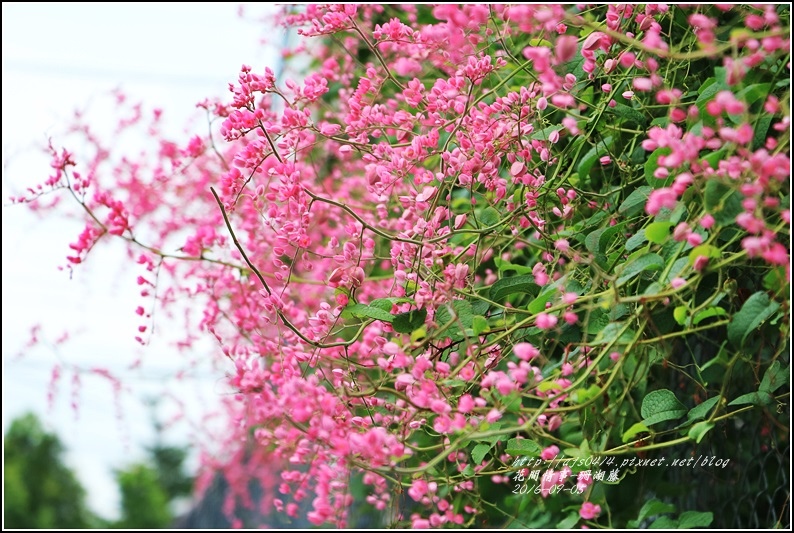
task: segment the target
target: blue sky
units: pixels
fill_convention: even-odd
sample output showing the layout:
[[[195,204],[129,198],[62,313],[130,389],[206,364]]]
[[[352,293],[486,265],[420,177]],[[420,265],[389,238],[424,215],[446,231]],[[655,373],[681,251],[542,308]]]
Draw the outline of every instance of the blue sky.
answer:
[[[51,135],[56,142],[74,109],[101,100],[111,89],[122,88],[131,98],[164,109],[167,123],[176,133],[195,112],[195,103],[209,96],[227,94],[227,84],[235,79],[242,63],[261,69],[277,66],[275,47],[259,44],[265,34],[280,44],[282,33],[238,17],[236,4],[212,3],[174,4],[57,4],[3,3],[2,22],[3,93],[2,138],[3,154],[2,273],[3,427],[24,411],[38,412],[49,429],[58,432],[69,450],[67,459],[88,489],[91,508],[108,518],[118,514],[118,498],[111,470],[143,456],[142,445],[151,444],[153,433],[144,398],[168,390],[190,405],[208,407],[222,393],[221,378],[209,365],[196,371],[200,378],[187,383],[176,382],[173,374],[183,361],[172,357],[166,341],[154,341],[144,352],[133,339],[138,323],[133,311],[139,302],[133,272],[124,270],[121,247],[104,249],[71,276],[58,270],[81,226],[55,217],[37,218],[20,206],[8,206],[6,199],[31,183],[43,181],[49,173],[48,159],[40,149]],[[129,388],[120,408],[123,418],[119,421],[110,384],[98,377],[83,376],[78,419],[70,407],[70,372],[64,372],[53,409],[47,407],[47,390],[52,368],[57,361],[89,367],[101,366],[117,373]],[[180,423],[166,435],[173,442],[187,442],[193,430],[188,423]],[[25,349],[32,325],[41,324],[44,342],[32,349]],[[145,362],[142,370],[128,371],[127,365],[142,354]],[[68,330],[72,340],[56,347],[53,341]]]

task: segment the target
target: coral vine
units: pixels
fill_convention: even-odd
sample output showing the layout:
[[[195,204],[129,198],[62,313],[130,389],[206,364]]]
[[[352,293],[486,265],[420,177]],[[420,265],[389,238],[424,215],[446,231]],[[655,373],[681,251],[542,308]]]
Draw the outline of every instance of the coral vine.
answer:
[[[119,157],[120,143],[96,140],[87,124],[76,129],[95,149],[87,160],[51,147],[53,174],[41,187],[15,199],[36,206],[45,193],[66,190],[82,207],[86,227],[71,246],[70,264],[86,263],[94,247],[113,237],[123,239],[142,268],[140,316],[149,321],[152,307],[174,308],[190,297],[182,348],[189,348],[200,332],[215,336],[236,394],[226,402],[229,432],[222,454],[206,455],[206,464],[224,473],[234,491],[227,506],[249,505],[248,481],[257,477],[269,488],[264,499],[292,517],[306,500],[311,524],[349,525],[351,475],[361,475],[368,504],[386,512],[386,521],[429,527],[483,524],[485,479],[498,486],[513,479],[512,456],[534,454],[554,470],[537,497],[552,506],[554,485],[580,487],[570,498],[581,506],[572,520],[600,521],[610,503],[584,468],[561,470],[553,462],[563,447],[598,456],[654,449],[625,431],[645,417],[620,406],[640,401],[649,374],[688,334],[699,340],[706,330],[722,332],[743,305],[722,289],[728,272],[741,272],[745,288],[787,316],[786,286],[790,275],[789,223],[788,11],[769,5],[757,7],[644,5],[452,6],[311,5],[283,13],[282,22],[306,40],[301,49],[315,61],[303,81],[276,78],[271,68],[244,65],[227,98],[200,104],[213,122],[213,135],[168,141],[158,133],[159,110],[147,116],[139,106],[119,130],[143,127],[159,142],[155,150],[136,158]],[[751,357],[766,369],[782,354],[782,341],[771,342]],[[708,394],[728,398],[734,384],[728,378]],[[275,483],[268,463],[284,465]],[[720,359],[719,366],[733,368],[742,361]],[[521,512],[505,511],[523,524]]]

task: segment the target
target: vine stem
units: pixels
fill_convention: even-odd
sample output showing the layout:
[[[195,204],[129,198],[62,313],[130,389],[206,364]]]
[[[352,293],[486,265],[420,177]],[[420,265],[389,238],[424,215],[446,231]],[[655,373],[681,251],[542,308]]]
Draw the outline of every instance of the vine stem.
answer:
[[[228,214],[221,200],[213,186],[209,188],[214,197],[221,211],[226,226],[229,232],[235,246],[248,266],[262,284],[269,296],[272,292],[259,269],[252,262],[237,238],[229,219]],[[344,346],[349,346],[358,340],[364,329],[371,321],[362,323],[356,334],[348,341],[343,341],[328,343],[321,343],[313,340],[307,337],[282,313],[280,309],[276,309],[276,313],[282,323],[303,341],[315,348],[328,348]]]

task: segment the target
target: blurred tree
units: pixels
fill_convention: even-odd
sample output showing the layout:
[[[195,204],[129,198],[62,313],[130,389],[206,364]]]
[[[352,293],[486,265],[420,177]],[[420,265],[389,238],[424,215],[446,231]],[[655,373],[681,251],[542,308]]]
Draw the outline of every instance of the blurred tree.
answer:
[[[172,517],[169,507],[169,498],[165,490],[160,484],[157,471],[147,464],[138,463],[116,472],[116,479],[120,489],[122,511],[120,520],[114,526],[120,528],[130,528],[151,529],[164,528],[170,525]]]
[[[116,477],[121,496],[121,518],[113,527],[122,528],[151,529],[171,527],[174,517],[173,505],[176,499],[192,494],[193,478],[184,472],[184,463],[188,452],[186,448],[167,445],[163,441],[163,426],[156,416],[158,399],[145,400],[151,411],[152,420],[156,434],[155,445],[147,447],[147,455],[144,461],[132,464],[124,469],[116,471]]]
[[[13,420],[4,438],[4,528],[44,529],[58,529],[104,527],[104,522],[88,510],[85,501],[85,491],[75,475],[62,461],[63,445],[55,434],[46,432],[38,418],[32,414],[27,414]]]
[[[158,483],[165,493],[169,501],[173,502],[177,498],[190,495],[193,488],[194,478],[186,474],[183,467],[188,452],[186,448],[166,445],[158,439],[157,444],[148,448],[149,458],[149,464],[153,465],[157,476]]]

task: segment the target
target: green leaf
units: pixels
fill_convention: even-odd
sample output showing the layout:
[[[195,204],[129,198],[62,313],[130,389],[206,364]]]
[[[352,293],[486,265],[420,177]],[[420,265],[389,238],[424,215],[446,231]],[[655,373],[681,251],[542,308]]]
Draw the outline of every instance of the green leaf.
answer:
[[[730,89],[725,80],[725,75],[724,71],[720,76],[719,68],[724,70],[724,66],[715,68],[716,77],[712,77],[706,80],[701,86],[699,90],[699,97],[696,99],[695,104],[699,109],[701,117],[704,115],[706,104],[713,99],[716,94],[720,91]]]
[[[764,391],[760,391],[742,395],[732,401],[728,404],[729,406],[744,405],[752,404],[763,407],[772,404],[774,400],[773,396],[768,392]]]
[[[725,340],[722,344],[716,356],[715,356],[707,362],[701,366],[701,372],[706,370],[712,366],[716,364],[727,366],[730,362],[730,356],[726,347],[729,341]]]
[[[595,254],[601,251],[599,245],[601,236],[609,228],[600,228],[588,234],[585,239],[585,245],[588,251]]]
[[[727,335],[730,342],[737,347],[741,347],[750,333],[754,331],[763,322],[778,310],[780,304],[771,300],[767,294],[759,291],[750,296],[745,302],[739,312],[735,314],[727,327]]]
[[[580,404],[585,403],[598,395],[602,391],[597,385],[592,385],[587,388],[579,388],[572,394],[572,398],[575,403]]]
[[[657,244],[662,244],[670,237],[672,228],[674,224],[669,221],[661,221],[657,222],[654,222],[650,224],[645,228],[644,233],[648,241]]]
[[[484,227],[488,227],[493,226],[499,223],[501,219],[499,212],[492,206],[487,206],[480,214],[479,219]]]
[[[513,438],[508,440],[505,451],[508,455],[515,456],[539,456],[542,451],[541,447],[535,442],[527,439],[519,439]]]
[[[704,309],[697,312],[694,316],[692,320],[692,324],[696,326],[702,321],[709,318],[717,316],[724,316],[729,313],[723,308],[719,307],[708,307]]]
[[[772,115],[765,114],[757,119],[754,131],[754,135],[752,145],[752,149],[755,150],[763,146],[767,137],[767,133],[773,119]]]
[[[565,448],[563,451],[564,455],[568,457],[577,458],[583,458],[584,456],[582,452],[579,448]]]
[[[387,298],[383,298],[381,299],[377,299],[373,300],[369,303],[369,307],[376,308],[383,310],[387,312],[390,312],[393,306],[393,302]]]
[[[710,258],[719,259],[721,256],[720,250],[716,247],[708,244],[703,244],[696,247],[691,250],[688,256],[688,263],[693,266],[698,257],[703,256]]]
[[[693,439],[696,443],[700,443],[704,436],[714,427],[714,423],[705,421],[701,421],[696,424],[689,429],[688,434],[689,438]]]
[[[678,201],[672,210],[663,209],[656,215],[655,220],[658,221],[668,221],[673,224],[677,224],[685,214],[687,210],[685,203]],[[678,244],[674,242],[670,244]]]
[[[478,315],[474,315],[472,321],[472,329],[475,335],[479,335],[484,332],[487,332],[490,328],[487,320],[484,316]]]
[[[675,505],[664,503],[658,500],[654,499],[645,503],[642,507],[636,521],[638,524],[647,518],[661,514],[676,512]]]
[[[642,113],[631,107],[621,103],[617,103],[614,108],[606,108],[612,113],[613,113],[623,120],[625,124],[633,123],[641,127],[645,126],[648,122],[646,117]]]
[[[618,344],[627,344],[631,342],[634,335],[634,333],[630,328],[620,333],[625,327],[625,323],[611,322],[605,326],[603,330],[598,333],[596,337],[592,342],[593,345],[607,344],[611,343],[617,339]]]
[[[631,426],[628,430],[623,433],[622,440],[623,443],[626,443],[630,441],[636,436],[641,433],[650,431],[646,425],[641,422],[637,422]]]
[[[596,308],[589,314],[586,331],[590,335],[596,335],[603,331],[610,322],[610,318],[606,312],[600,308]]]
[[[679,325],[685,325],[688,315],[688,309],[686,305],[676,306],[673,313],[674,318]]]
[[[540,130],[536,131],[531,134],[530,139],[535,140],[547,140],[551,134],[555,131],[559,131],[563,129],[558,125],[553,125]]]
[[[705,528],[711,525],[713,518],[713,512],[684,511],[680,516],[678,520],[678,529],[689,529],[702,527]]]
[[[471,303],[465,300],[453,300],[451,306],[455,316],[450,312],[449,305],[439,307],[436,313],[435,318],[436,323],[440,326],[444,326],[454,319],[456,324],[451,327],[452,332],[459,324],[466,328],[471,328],[473,319],[472,308]]]
[[[614,237],[622,232],[627,222],[622,222],[613,226],[609,226],[591,233],[586,239],[585,243],[588,248],[588,250],[594,253],[606,253],[611,247],[615,241]],[[598,239],[595,243],[590,242],[591,239]],[[590,250],[590,246],[594,246],[595,250]]]
[[[645,231],[640,231],[628,239],[625,245],[625,249],[630,252],[638,248],[648,241],[644,232]]]
[[[364,304],[358,303],[346,307],[345,311],[354,317],[363,319],[370,318],[391,323],[395,317],[389,313],[389,312],[379,308],[366,305]]]
[[[618,303],[611,308],[608,314],[609,319],[612,321],[617,321],[626,316],[630,313],[633,308],[629,304],[623,303]]]
[[[632,279],[644,271],[653,270],[661,270],[664,266],[664,261],[657,253],[649,253],[644,255],[639,256],[635,260],[625,264],[616,283],[619,286]]]
[[[474,469],[471,464],[468,464],[465,468],[462,473],[464,477],[471,478],[469,477],[474,477],[476,473]]]
[[[427,314],[426,309],[419,309],[406,312],[395,315],[392,324],[393,329],[398,333],[411,333],[424,325]]]
[[[521,292],[534,295],[538,294],[540,288],[535,282],[534,276],[530,275],[522,275],[499,279],[490,289],[490,299],[496,302],[500,302],[510,295]]]
[[[641,410],[641,414],[644,418],[643,423],[648,426],[661,422],[677,419],[683,416],[687,413],[686,407],[678,401],[675,395],[672,391],[665,389],[660,389],[647,394],[643,400]]]
[[[720,161],[724,160],[726,155],[727,150],[724,148],[716,151],[709,152],[702,158],[701,162],[706,163],[713,169],[717,169]]]
[[[688,421],[693,421],[698,420],[707,416],[711,410],[720,400],[720,396],[716,396],[703,402],[690,410],[687,415]]]
[[[761,99],[765,98],[769,95],[771,86],[769,83],[759,83],[748,86],[736,93],[736,98],[743,101],[747,104],[748,108]],[[737,116],[741,119],[741,114]]]
[[[582,158],[579,163],[577,168],[577,172],[581,179],[585,179],[597,160],[603,155],[607,154],[613,143],[613,136],[609,136],[604,139],[598,141],[596,145],[591,148]]]
[[[634,529],[638,529],[642,522],[648,518],[662,514],[675,512],[676,509],[674,505],[670,504],[664,503],[656,499],[652,499],[644,504],[640,510],[637,520],[631,520],[627,522],[627,528]]]
[[[669,283],[672,279],[682,274],[689,265],[689,261],[687,257],[681,257],[674,262],[667,272],[665,278],[665,282]],[[664,259],[669,260],[669,257]]]
[[[523,406],[522,398],[521,395],[514,391],[507,396],[503,397],[502,402],[502,408],[505,412],[518,414]]]
[[[492,447],[492,444],[480,443],[475,446],[470,454],[475,465],[480,465],[485,457],[488,453]]]
[[[560,293],[557,287],[552,287],[548,288],[544,291],[527,306],[527,310],[533,313],[539,313],[545,310],[546,306],[546,303]]]
[[[501,441],[502,437],[501,435],[492,435],[485,437],[476,437],[474,440],[477,442],[487,443],[491,446],[495,445],[497,442]],[[486,426],[487,422],[485,422],[481,427],[483,431],[495,431],[499,430],[502,426],[502,422],[497,422],[490,424]]]
[[[493,259],[496,266],[500,273],[511,271],[515,271],[517,274],[522,275],[531,274],[533,269],[527,266],[514,264],[497,257]]]
[[[737,215],[743,212],[742,201],[743,197],[739,191],[725,185],[716,179],[711,179],[706,182],[706,186],[704,192],[704,204],[706,209],[714,218],[716,223],[721,226],[726,226],[734,223]]]
[[[573,529],[580,517],[579,517],[578,513],[575,512],[568,514],[568,516],[562,520],[557,524],[557,529],[568,530]]]
[[[473,315],[486,315],[491,305],[486,301],[478,298],[474,298],[476,299],[470,300],[472,312]]]
[[[763,376],[762,381],[759,387],[759,391],[770,393],[774,393],[777,389],[783,385],[788,381],[789,373],[789,368],[781,369],[781,363],[777,360],[772,363]]]
[[[675,519],[666,516],[662,516],[649,525],[648,529],[678,529],[678,521]]]
[[[786,279],[786,267],[780,266],[772,269],[763,277],[763,287],[767,290],[775,292],[773,293],[783,292],[789,284]]]
[[[646,181],[652,188],[659,188],[668,186],[672,183],[675,173],[671,172],[667,179],[660,179],[655,177],[654,174],[659,166],[658,161],[659,157],[668,155],[673,151],[668,147],[660,147],[653,151],[647,160],[644,166],[644,170]]]

